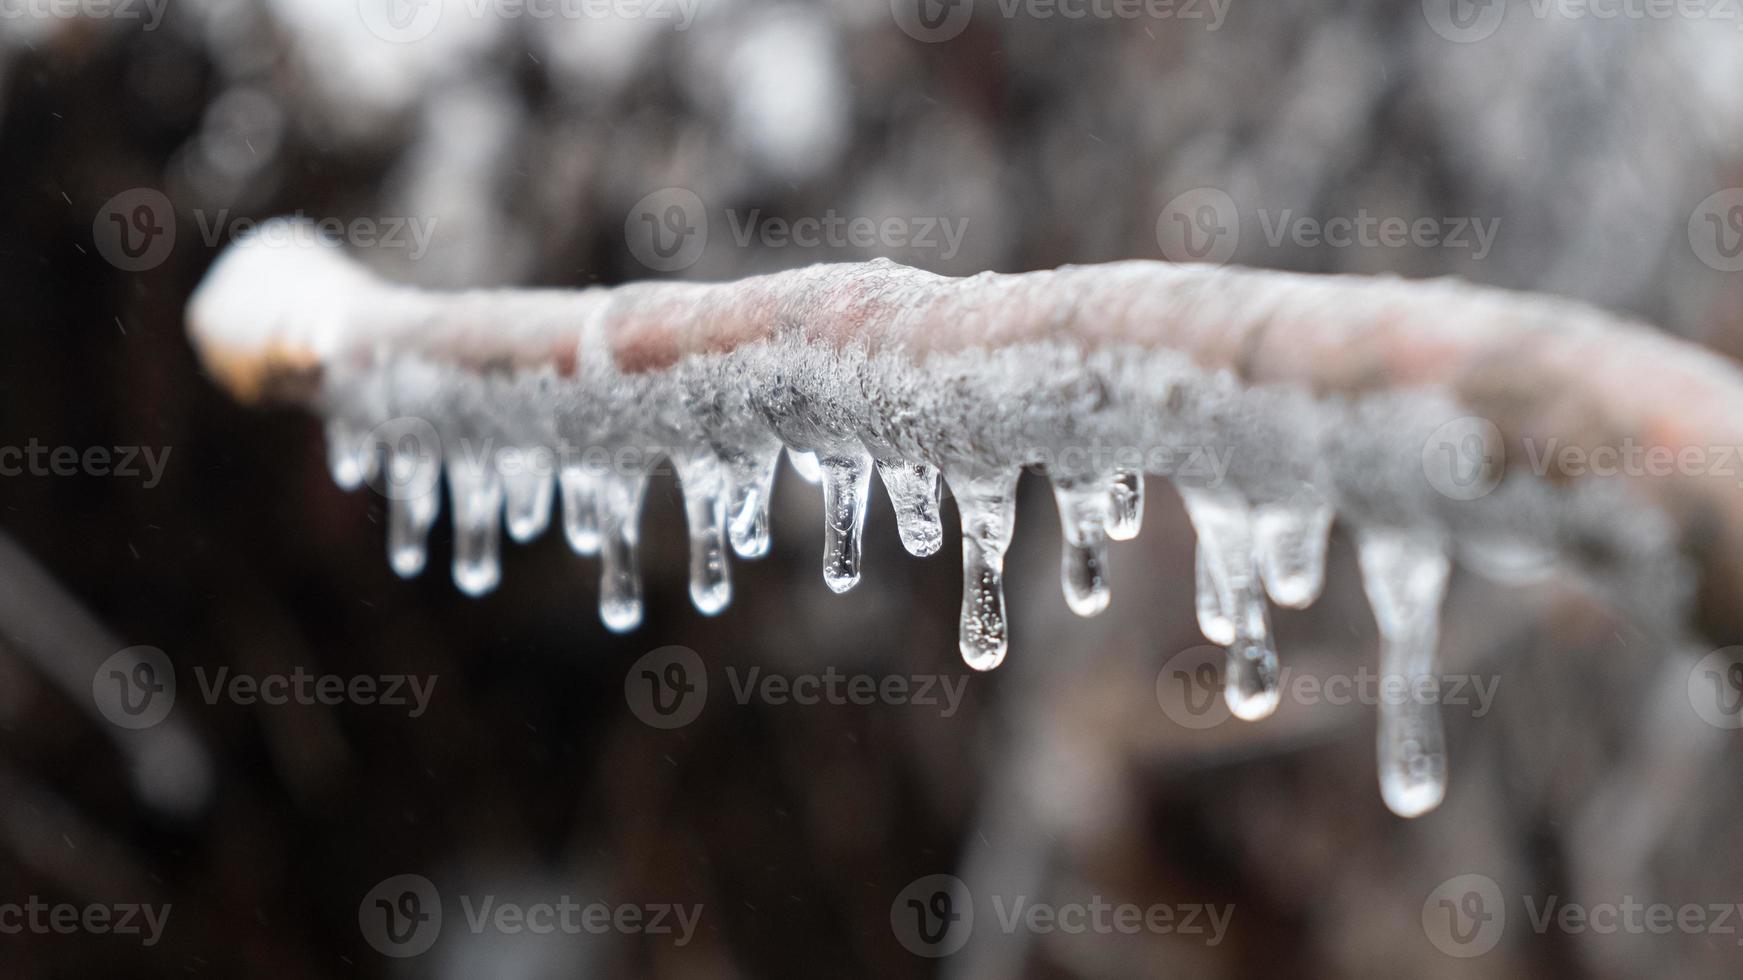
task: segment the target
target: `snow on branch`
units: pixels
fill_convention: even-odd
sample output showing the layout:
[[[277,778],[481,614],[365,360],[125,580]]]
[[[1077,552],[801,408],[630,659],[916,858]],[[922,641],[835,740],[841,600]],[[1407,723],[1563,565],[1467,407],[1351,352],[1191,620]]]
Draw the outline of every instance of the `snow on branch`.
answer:
[[[1670,644],[1743,637],[1743,498],[1734,451],[1743,441],[1743,375],[1711,353],[1578,303],[1445,281],[1319,276],[1142,261],[953,280],[883,261],[819,266],[723,284],[647,283],[611,288],[431,293],[378,280],[300,223],[274,222],[221,256],[190,303],[189,329],[209,370],[241,400],[298,400],[326,417],[335,477],[346,487],[369,482],[389,498],[389,558],[401,575],[419,572],[445,472],[455,528],[454,579],[469,594],[495,588],[500,522],[520,541],[543,531],[559,497],[569,543],[601,559],[600,615],[615,630],[639,624],[638,517],[648,471],[670,458],[684,493],[695,605],[710,614],[730,599],[727,549],[751,559],[767,551],[769,493],[783,446],[824,487],[826,583],[838,592],[856,584],[871,473],[883,479],[907,550],[924,556],[940,549],[940,483],[956,497],[963,538],[962,656],[976,670],[996,667],[1008,648],[1002,577],[1020,469],[1039,468],[1050,477],[1065,531],[1060,580],[1073,611],[1092,616],[1107,605],[1106,543],[1138,533],[1145,476],[1176,483],[1198,536],[1198,620],[1207,637],[1228,648],[1226,699],[1241,718],[1265,717],[1278,701],[1267,601],[1304,607],[1320,593],[1326,536],[1334,512],[1353,530],[1389,673],[1432,674],[1437,613],[1451,555],[1497,576],[1565,569]],[[1382,705],[1381,784],[1389,806],[1408,816],[1433,808],[1445,790],[1439,719],[1431,705]]]

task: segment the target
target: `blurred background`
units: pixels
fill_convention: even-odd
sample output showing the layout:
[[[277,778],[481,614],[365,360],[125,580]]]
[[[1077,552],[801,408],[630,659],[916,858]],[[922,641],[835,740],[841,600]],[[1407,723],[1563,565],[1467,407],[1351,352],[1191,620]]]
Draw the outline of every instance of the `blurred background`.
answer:
[[[448,581],[445,516],[425,575],[402,582],[385,562],[383,498],[333,486],[317,420],[299,410],[240,408],[203,377],[182,330],[186,298],[223,245],[261,218],[294,212],[322,222],[383,275],[432,287],[607,284],[659,276],[710,279],[881,255],[949,275],[1133,258],[1208,259],[1290,270],[1441,275],[1584,298],[1735,356],[1743,346],[1743,14],[1724,3],[915,0],[0,0],[0,745],[0,975],[10,977],[1329,977],[1736,976],[1742,953],[1743,854],[1735,715],[1701,709],[1693,664],[1561,584],[1456,573],[1443,618],[1443,670],[1467,683],[1467,701],[1446,700],[1452,788],[1441,809],[1412,822],[1388,814],[1375,784],[1373,704],[1289,687],[1276,717],[1250,725],[1192,707],[1202,644],[1193,620],[1192,536],[1174,492],[1152,482],[1143,535],[1114,549],[1112,608],[1091,621],[1072,617],[1058,591],[1058,523],[1043,482],[1026,479],[1008,580],[1013,650],[1000,671],[971,677],[956,654],[958,548],[921,561],[902,552],[880,488],[867,531],[865,581],[842,597],[820,581],[820,493],[783,468],[770,556],[734,565],[734,603],[713,619],[688,606],[681,504],[669,473],[651,485],[642,525],[647,621],[625,636],[598,624],[596,568],[554,534],[506,550],[503,586],[473,601]],[[1377,645],[1347,539],[1335,531],[1326,594],[1311,611],[1274,613],[1282,660],[1295,677],[1361,683]],[[298,674],[433,685],[422,708],[363,699],[271,705],[215,684]],[[633,692],[646,655],[677,644],[699,655],[710,688],[683,725],[658,728]],[[485,899],[523,909],[563,901],[642,910],[642,925],[533,934],[474,916]],[[757,669],[780,678],[903,678],[912,696],[803,705],[740,689]],[[940,875],[954,876],[974,912],[940,940],[903,925]],[[173,707],[120,714],[102,692],[115,667],[176,684]],[[169,910],[157,936],[111,928],[129,905]],[[416,918],[413,941],[369,926],[377,899]],[[651,928],[656,908],[699,910],[685,934]],[[1700,910],[1660,931],[1630,905]],[[1140,910],[1145,926],[1126,930],[1100,907]]]

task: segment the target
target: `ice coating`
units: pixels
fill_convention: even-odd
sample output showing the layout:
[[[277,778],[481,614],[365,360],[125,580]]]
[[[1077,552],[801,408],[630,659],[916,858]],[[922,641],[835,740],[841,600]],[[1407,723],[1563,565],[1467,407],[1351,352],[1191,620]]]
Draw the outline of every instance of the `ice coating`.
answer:
[[[1379,781],[1385,803],[1398,816],[1415,817],[1436,808],[1445,796],[1447,775],[1443,727],[1438,703],[1421,694],[1434,688],[1428,682],[1435,678],[1439,611],[1451,565],[1441,541],[1420,534],[1382,529],[1364,529],[1358,536],[1358,557],[1363,583],[1381,635],[1381,678],[1399,678],[1408,697],[1380,699],[1378,734]]]
[[[748,556],[768,548],[765,483],[784,445],[804,470],[809,452],[865,449],[878,464],[893,501],[934,471],[950,474],[964,520],[964,658],[985,670],[1009,650],[1002,584],[1016,473],[1025,467],[1072,479],[1087,472],[1061,458],[1102,445],[1137,450],[1145,466],[1106,469],[1105,539],[1123,540],[1138,532],[1145,478],[1170,477],[1181,489],[1199,535],[1200,626],[1231,648],[1228,699],[1243,718],[1269,711],[1274,664],[1264,594],[1287,606],[1310,602],[1323,580],[1324,531],[1334,512],[1357,534],[1367,527],[1431,528],[1456,541],[1473,529],[1548,555],[1604,555],[1598,583],[1604,594],[1641,596],[1636,606],[1676,609],[1687,590],[1671,520],[1602,486],[1504,478],[1489,497],[1463,500],[1440,491],[1423,452],[1435,430],[1470,413],[1457,392],[1441,389],[1322,392],[1266,384],[1267,371],[1170,349],[1166,340],[1135,344],[1075,324],[1063,300],[1041,330],[1001,334],[1001,321],[975,324],[990,346],[908,345],[925,336],[925,295],[944,280],[883,262],[859,267],[854,293],[818,291],[815,320],[784,307],[769,333],[710,334],[706,290],[677,283],[610,291],[437,295],[390,287],[353,268],[332,268],[325,247],[295,279],[319,304],[274,287],[286,267],[263,253],[221,260],[189,311],[209,366],[244,398],[293,377],[319,380],[318,409],[334,422],[331,464],[341,483],[376,482],[351,449],[357,433],[406,416],[429,422],[446,446],[471,441],[485,449],[551,447],[557,452],[566,536],[577,551],[601,555],[600,615],[614,629],[632,629],[643,616],[635,547],[647,473],[661,462],[713,452],[727,471],[724,522],[733,551]],[[471,473],[453,485],[457,581],[473,592],[498,573],[490,531],[505,517],[514,529],[537,526],[521,493]],[[416,574],[439,498],[437,489],[418,495],[388,494],[390,553],[396,572]],[[696,308],[667,303],[652,330],[673,330],[677,360],[640,356],[625,321],[641,304],[695,288]],[[932,495],[915,490],[916,507],[897,510],[901,540],[915,554],[930,550]],[[1100,589],[1082,550],[1061,566],[1062,585],[1088,605]],[[1108,288],[1174,274],[1149,263],[1095,269]],[[1184,475],[1171,446],[1214,450],[1220,465]],[[831,512],[852,517],[866,498],[856,479],[838,482]],[[957,281],[954,309],[975,316],[979,279]],[[634,450],[590,470],[571,452]],[[1317,284],[1299,293],[1331,304],[1337,289]],[[807,276],[828,281],[828,269],[792,272],[800,294]],[[1192,310],[1163,300],[1153,312]],[[387,470],[402,469],[400,453],[389,452]],[[1081,273],[1061,270],[1038,285]],[[1321,502],[1296,498],[1304,486]]]

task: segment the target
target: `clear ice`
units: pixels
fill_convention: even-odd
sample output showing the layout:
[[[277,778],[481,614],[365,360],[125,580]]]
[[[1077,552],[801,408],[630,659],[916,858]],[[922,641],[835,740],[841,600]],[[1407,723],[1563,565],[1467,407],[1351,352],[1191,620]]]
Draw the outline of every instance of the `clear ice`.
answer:
[[[826,451],[817,458],[821,468],[825,524],[823,574],[826,585],[836,593],[847,592],[859,582],[861,571],[863,530],[867,513],[873,459],[863,447],[855,446]]]
[[[1112,516],[1113,502],[1103,481],[1077,481],[1057,477],[1052,484],[1062,526],[1061,583],[1067,604],[1076,615],[1087,617],[1097,615],[1107,608],[1110,598],[1107,576],[1107,530]]]
[[[643,473],[608,473],[603,477],[598,498],[601,541],[601,570],[599,605],[601,619],[608,628],[616,632],[628,632],[640,625],[643,614],[642,589],[638,558],[639,520],[647,479]]]
[[[773,484],[781,455],[781,444],[774,442],[764,449],[743,451],[737,458],[727,463],[726,473],[729,491],[727,513],[730,539],[734,552],[742,558],[753,559],[767,555],[771,543],[770,516]]]
[[[558,478],[561,488],[565,539],[578,555],[591,556],[599,553],[601,546],[601,536],[598,506],[601,477],[579,463],[561,467]]]
[[[1108,538],[1121,541],[1135,539],[1141,530],[1144,502],[1144,477],[1142,472],[1126,469],[1115,470],[1108,488],[1111,510],[1107,533]]]
[[[1323,588],[1325,558],[1333,509],[1315,489],[1305,483],[1288,500],[1261,504],[1253,511],[1253,532],[1261,576],[1271,599],[1283,607],[1304,608],[1312,604]]]
[[[934,554],[943,546],[943,531],[940,514],[940,475],[937,469],[925,463],[902,461],[893,463],[878,462],[877,469],[894,510],[899,537],[904,547],[912,556],[924,557]]]
[[[1253,721],[1273,713],[1280,699],[1278,658],[1269,635],[1268,613],[1255,566],[1250,510],[1244,499],[1232,492],[1183,486],[1179,488],[1197,536],[1198,602],[1200,625],[1207,638],[1228,648],[1224,696],[1235,717]]]
[[[796,450],[789,447],[786,454],[790,464],[795,472],[808,483],[817,484],[822,480],[822,473],[819,460],[815,453]]]
[[[1383,683],[1394,677],[1402,678],[1405,698],[1381,697],[1377,740],[1380,789],[1386,805],[1400,817],[1415,817],[1433,810],[1444,799],[1447,777],[1443,726],[1437,702],[1422,696],[1435,674],[1439,611],[1451,565],[1439,540],[1401,531],[1369,529],[1357,535],[1358,558],[1365,590],[1375,616],[1381,638],[1381,675]]]
[[[512,465],[504,465],[500,471],[505,503],[506,525],[510,538],[519,543],[530,542],[549,526],[555,487],[555,481],[548,465],[538,458],[535,450],[525,450],[521,455],[520,460]]]
[[[500,581],[500,528],[503,505],[502,483],[496,468],[480,461],[456,457],[449,460],[447,470],[454,535],[452,574],[456,586],[468,595],[481,596],[493,590]]]
[[[1018,470],[981,474],[951,478],[947,476],[961,516],[964,583],[959,631],[959,648],[966,663],[975,670],[988,671],[1001,664],[1008,650],[1008,629],[1003,590],[1003,563],[1013,530]]]
[[[727,483],[723,464],[711,449],[678,455],[674,461],[683,498],[689,534],[689,589],[694,606],[705,615],[714,615],[724,609],[730,600],[730,582],[726,554]]]

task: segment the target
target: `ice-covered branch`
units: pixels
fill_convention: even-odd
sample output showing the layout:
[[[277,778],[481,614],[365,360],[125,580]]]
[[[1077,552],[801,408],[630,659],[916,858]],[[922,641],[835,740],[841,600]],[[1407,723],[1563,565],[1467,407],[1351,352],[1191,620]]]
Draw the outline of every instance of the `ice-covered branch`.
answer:
[[[728,601],[727,546],[744,558],[766,551],[768,494],[781,448],[815,457],[825,493],[825,580],[839,592],[857,582],[869,476],[876,468],[890,494],[904,545],[918,555],[939,549],[939,474],[957,499],[963,538],[962,655],[979,670],[997,666],[1008,648],[1001,576],[1020,468],[1041,467],[1052,480],[1065,531],[1061,580],[1073,610],[1091,616],[1107,605],[1106,542],[1138,533],[1144,475],[1174,480],[1199,535],[1199,621],[1207,637],[1229,647],[1228,702],[1241,717],[1263,717],[1276,702],[1277,667],[1265,599],[1301,606],[1318,596],[1327,528],[1334,512],[1354,527],[1391,663],[1414,675],[1433,670],[1432,637],[1447,554],[1514,571],[1558,563],[1672,643],[1698,632],[1720,642],[1743,634],[1743,503],[1732,452],[1743,443],[1743,376],[1715,355],[1578,303],[1438,281],[1313,276],[1141,261],[954,280],[885,262],[820,266],[725,284],[655,283],[574,291],[424,292],[379,281],[298,225],[272,224],[222,257],[190,304],[190,330],[210,370],[239,397],[300,399],[327,417],[337,478],[352,486],[370,478],[390,499],[390,557],[404,575],[421,569],[438,470],[447,471],[455,527],[455,580],[470,593],[494,587],[499,519],[521,540],[543,528],[558,487],[570,543],[602,558],[601,616],[619,630],[641,619],[635,548],[642,487],[655,458],[671,458],[683,488],[692,544],[692,597],[705,614]],[[1438,721],[1402,716],[1381,729],[1410,744],[1381,748],[1399,782],[1388,801],[1416,813],[1439,800]]]

